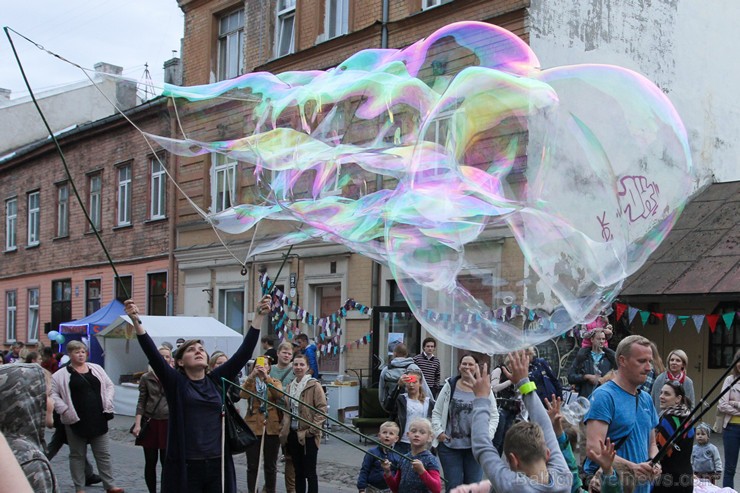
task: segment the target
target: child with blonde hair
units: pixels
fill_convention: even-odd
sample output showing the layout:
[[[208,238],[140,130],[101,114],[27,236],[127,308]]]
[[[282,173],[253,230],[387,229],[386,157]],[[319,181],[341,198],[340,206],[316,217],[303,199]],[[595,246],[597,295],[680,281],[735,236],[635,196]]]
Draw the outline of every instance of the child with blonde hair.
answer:
[[[377,457],[381,457],[386,460],[390,461],[393,468],[396,468],[399,460],[398,455],[392,450],[399,438],[399,427],[394,421],[387,421],[381,424],[378,435],[378,439],[386,447],[378,446],[369,449],[364,458],[358,478],[357,483],[358,493],[381,493],[390,492],[384,478],[382,463]]]
[[[401,492],[406,493],[441,493],[440,465],[436,458],[428,449],[433,439],[431,422],[425,418],[415,418],[409,424],[407,433],[410,441],[411,449],[410,455],[412,460],[401,459],[397,470],[394,475],[391,471],[391,461],[385,460],[382,465],[386,483],[393,493]]]

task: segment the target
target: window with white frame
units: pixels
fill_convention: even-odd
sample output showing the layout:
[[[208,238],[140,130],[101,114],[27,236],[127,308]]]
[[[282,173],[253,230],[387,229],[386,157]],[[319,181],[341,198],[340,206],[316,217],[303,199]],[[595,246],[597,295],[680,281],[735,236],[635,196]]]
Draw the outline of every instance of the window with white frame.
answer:
[[[427,9],[431,8],[447,3],[452,0],[422,0],[422,7],[423,9]]]
[[[295,20],[296,0],[278,0],[276,15],[276,19],[275,56],[280,57],[294,52],[294,28]]]
[[[65,237],[69,235],[69,184],[65,182],[57,186],[57,226],[56,237]]]
[[[223,289],[219,291],[219,302],[218,319],[224,324],[238,332],[243,333],[244,327],[244,302],[245,298],[244,289]]]
[[[151,192],[150,219],[160,219],[165,217],[166,205],[166,173],[162,163],[158,158],[154,157],[150,159],[151,165]]]
[[[218,53],[218,79],[223,80],[236,77],[244,73],[244,29],[245,23],[244,10],[240,9],[227,15],[222,16],[219,20]]]
[[[5,343],[16,342],[16,309],[17,311],[16,290],[6,292],[6,330]]]
[[[118,194],[117,225],[122,226],[131,225],[131,181],[131,165],[125,165],[118,168]]]
[[[211,184],[213,201],[212,212],[219,212],[227,209],[233,205],[233,201],[236,196],[236,181],[237,162],[231,160],[226,156],[219,154],[213,154],[213,160],[214,164],[212,168]]]
[[[17,198],[12,198],[5,201],[5,207],[6,217],[5,226],[5,250],[17,250]]]
[[[330,39],[348,33],[348,27],[349,0],[326,0],[325,31],[327,38]]]
[[[28,290],[28,323],[27,342],[34,343],[38,341],[39,327],[39,288],[33,288]]]
[[[38,245],[40,241],[40,191],[36,191],[28,194],[28,245],[31,246]]]
[[[88,212],[93,225],[96,230],[99,230],[101,226],[101,214],[102,210],[101,201],[101,196],[102,178],[100,173],[95,173],[97,174],[90,175],[88,184],[89,188],[89,193]]]
[[[440,113],[435,119],[432,120],[427,128],[425,135],[425,140],[437,143],[442,146],[445,146],[450,133],[450,127],[453,111]]]

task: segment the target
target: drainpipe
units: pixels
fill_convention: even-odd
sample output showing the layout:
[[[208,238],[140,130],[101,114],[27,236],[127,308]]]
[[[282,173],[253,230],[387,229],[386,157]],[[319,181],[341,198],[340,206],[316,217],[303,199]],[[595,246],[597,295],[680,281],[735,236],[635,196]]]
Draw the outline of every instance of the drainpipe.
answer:
[[[386,49],[388,46],[388,31],[389,9],[389,0],[382,0],[382,16],[381,39],[381,49]]]

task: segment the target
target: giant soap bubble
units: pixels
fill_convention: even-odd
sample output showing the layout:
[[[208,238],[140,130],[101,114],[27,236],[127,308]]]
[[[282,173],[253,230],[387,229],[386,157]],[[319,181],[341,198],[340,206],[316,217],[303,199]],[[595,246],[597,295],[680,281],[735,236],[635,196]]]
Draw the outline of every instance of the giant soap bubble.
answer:
[[[276,233],[254,240],[253,255],[309,240],[338,243],[388,266],[414,314],[436,338],[458,347],[496,353],[536,344],[590,320],[611,305],[626,277],[636,272],[674,224],[681,209],[700,184],[693,173],[685,129],[670,101],[654,84],[631,70],[605,65],[581,65],[541,70],[534,52],[514,34],[488,23],[455,23],[402,50],[364,50],[327,71],[254,73],[202,87],[167,87],[165,91],[192,123],[181,139],[150,136],[167,150],[193,160],[210,153],[214,162],[239,161],[237,176],[223,175],[224,179],[239,180],[246,193],[223,211],[209,215],[209,221],[224,232],[237,235],[252,229],[261,221],[285,221]],[[222,110],[231,115],[218,142],[205,138]]]

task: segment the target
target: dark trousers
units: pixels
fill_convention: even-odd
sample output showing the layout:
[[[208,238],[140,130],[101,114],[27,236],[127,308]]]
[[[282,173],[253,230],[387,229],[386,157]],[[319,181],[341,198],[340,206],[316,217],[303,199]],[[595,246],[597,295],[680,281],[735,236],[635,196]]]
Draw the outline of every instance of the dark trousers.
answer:
[[[723,487],[734,488],[734,479],[739,455],[740,455],[740,424],[728,424],[724,429],[723,433],[724,457]]]
[[[275,493],[276,489],[277,460],[280,444],[278,435],[264,435],[263,439],[264,443],[262,452],[264,457],[263,462],[265,482],[265,489],[266,493]],[[261,443],[257,441],[248,448],[246,452],[247,464],[247,475],[248,491],[251,493],[257,492],[256,484],[258,477]]]
[[[295,472],[295,481],[296,493],[318,493],[317,461],[318,449],[314,437],[307,435],[304,446],[299,443],[296,431],[291,430],[288,437],[288,449],[293,461]]]
[[[221,458],[195,460],[187,460],[187,471],[188,493],[221,493]]]
[[[156,493],[157,489],[157,483],[156,468],[158,457],[163,469],[164,466],[166,450],[153,448],[143,448],[145,457],[145,464],[144,477],[149,493]]]

